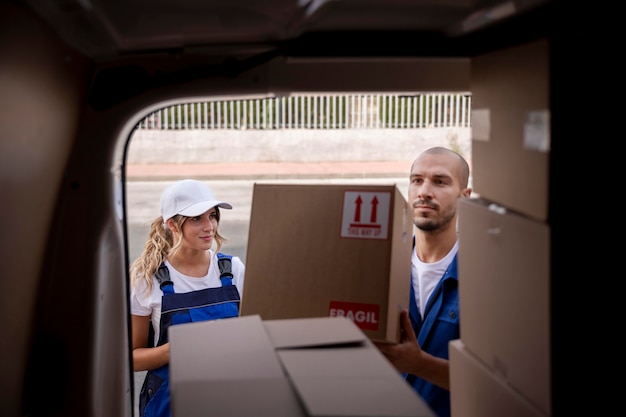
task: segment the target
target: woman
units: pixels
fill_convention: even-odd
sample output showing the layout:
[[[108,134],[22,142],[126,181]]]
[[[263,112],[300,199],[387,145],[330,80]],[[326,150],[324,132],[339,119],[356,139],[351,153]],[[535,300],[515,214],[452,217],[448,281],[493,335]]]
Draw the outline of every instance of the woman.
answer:
[[[229,203],[217,200],[208,186],[197,180],[185,179],[168,186],[163,192],[161,198],[161,215],[152,222],[148,239],[142,254],[131,266],[131,308],[133,360],[134,371],[148,370],[140,393],[139,404],[139,414],[143,417],[170,416],[169,377],[169,346],[167,329],[170,325],[239,316],[240,299],[243,289],[245,267],[239,257],[233,257],[229,266],[230,256],[218,253],[226,239],[219,233],[220,209],[233,209]],[[221,264],[226,264],[226,270],[221,274]]]

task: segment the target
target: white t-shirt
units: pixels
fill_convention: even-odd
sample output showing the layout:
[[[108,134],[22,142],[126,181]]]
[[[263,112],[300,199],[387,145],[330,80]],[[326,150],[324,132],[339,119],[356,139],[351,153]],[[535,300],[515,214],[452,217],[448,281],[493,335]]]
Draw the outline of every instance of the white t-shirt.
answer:
[[[150,315],[155,333],[155,345],[159,338],[160,329],[161,303],[163,293],[159,286],[159,284],[153,274],[153,287],[150,295],[146,297],[147,289],[147,284],[143,281],[139,281],[136,287],[131,289],[130,304],[131,315],[146,316]],[[169,271],[170,279],[174,284],[174,289],[176,293],[183,293],[210,288],[214,288],[222,286],[218,264],[215,254],[211,250],[212,258],[207,275],[203,277],[191,277],[183,274],[178,271],[167,261],[164,261]],[[245,271],[245,266],[239,257],[232,256],[232,264],[233,284],[237,287],[240,297],[242,297]]]
[[[423,318],[426,305],[434,289],[450,264],[458,250],[458,239],[454,246],[445,257],[438,261],[433,263],[424,263],[418,258],[415,250],[413,250],[411,280],[415,295],[415,300],[419,309],[420,313]],[[424,302],[419,301],[424,299]]]

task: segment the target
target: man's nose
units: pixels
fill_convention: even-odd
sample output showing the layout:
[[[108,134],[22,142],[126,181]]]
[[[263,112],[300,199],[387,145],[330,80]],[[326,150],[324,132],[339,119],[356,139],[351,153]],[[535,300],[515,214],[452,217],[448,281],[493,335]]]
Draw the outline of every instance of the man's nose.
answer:
[[[422,198],[428,198],[432,196],[432,191],[433,187],[431,183],[427,181],[424,181],[419,188],[418,192],[418,196]]]

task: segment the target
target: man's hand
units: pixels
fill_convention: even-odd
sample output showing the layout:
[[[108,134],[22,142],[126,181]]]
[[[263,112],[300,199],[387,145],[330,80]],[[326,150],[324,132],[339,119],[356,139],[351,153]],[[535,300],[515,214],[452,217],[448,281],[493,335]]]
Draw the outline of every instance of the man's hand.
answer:
[[[399,372],[415,374],[419,370],[422,354],[423,353],[417,341],[417,338],[410,321],[408,312],[406,309],[400,312],[401,335],[399,343],[395,344],[381,343],[374,343],[379,350]]]
[[[396,344],[374,343],[379,350],[389,361],[395,369],[402,373],[412,374],[427,380],[440,387],[449,390],[450,381],[449,378],[449,360],[436,357],[422,350],[419,344],[415,333],[412,327],[407,310],[403,310],[400,315],[401,325],[401,335],[400,342]]]

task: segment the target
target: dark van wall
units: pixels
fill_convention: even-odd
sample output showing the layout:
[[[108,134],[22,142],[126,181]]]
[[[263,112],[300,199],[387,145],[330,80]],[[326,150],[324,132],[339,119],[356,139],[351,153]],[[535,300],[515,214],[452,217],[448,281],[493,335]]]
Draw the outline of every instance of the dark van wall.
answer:
[[[0,169],[2,173],[2,247],[0,308],[3,336],[0,343],[0,408],[6,417],[31,415],[97,417],[132,416],[132,393],[128,332],[127,257],[122,219],[124,143],[141,117],[167,101],[221,95],[273,93],[296,91],[371,91],[372,87],[383,91],[467,91],[469,87],[469,60],[404,60],[400,62],[344,62],[303,65],[280,58],[232,78],[203,76],[189,78],[185,67],[194,68],[193,56],[188,60],[167,56],[154,60],[137,59],[137,66],[121,57],[110,64],[90,62],[63,45],[59,38],[18,7],[4,2],[0,4],[0,139]],[[166,68],[172,77],[160,78],[159,68]],[[319,72],[331,75],[318,78]]]
[[[38,303],[37,294],[43,288],[39,279],[48,236],[58,192],[71,148],[76,136],[87,67],[85,60],[64,46],[56,37],[36,20],[16,7],[2,2],[0,6],[0,141],[0,175],[2,187],[0,225],[0,251],[2,255],[0,274],[2,289],[0,293],[0,319],[2,323],[2,337],[0,357],[0,408],[3,414],[9,416],[23,415],[21,402],[26,368],[34,336],[32,324],[37,314]]]

